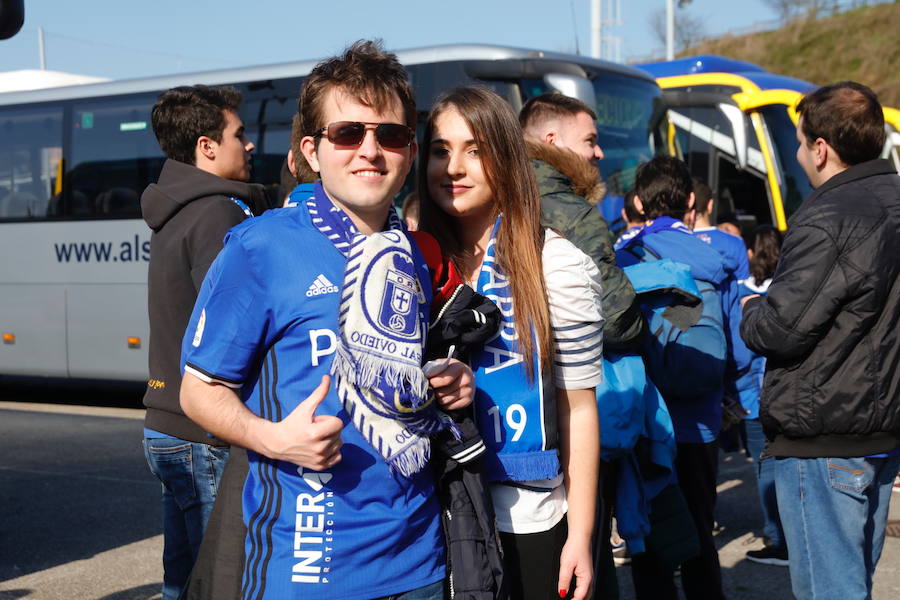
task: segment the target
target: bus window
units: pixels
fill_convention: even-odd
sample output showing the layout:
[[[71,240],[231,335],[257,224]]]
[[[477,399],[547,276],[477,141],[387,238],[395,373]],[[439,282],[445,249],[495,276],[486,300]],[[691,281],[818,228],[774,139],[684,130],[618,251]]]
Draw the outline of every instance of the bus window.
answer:
[[[291,122],[297,111],[297,97],[303,78],[287,78],[236,85],[241,92],[243,99],[239,114],[245,125],[247,136],[256,147],[252,155],[251,181],[268,186],[278,185],[280,181],[280,172],[290,146]]]
[[[789,116],[785,105],[771,105],[758,109],[765,122],[770,136],[775,147],[776,158],[781,167],[782,179],[782,200],[786,217],[790,217],[799,207],[805,198],[813,192],[807,176],[796,159],[798,144],[796,137],[796,128]]]
[[[73,108],[71,125],[72,145],[71,160],[67,166],[65,189],[66,197],[65,216],[77,218],[140,218],[140,195],[149,183],[157,181],[164,159],[151,127],[150,114],[156,95],[145,95],[137,97],[80,102]]]
[[[596,74],[591,80],[595,90],[598,131],[598,142],[604,153],[604,158],[600,163],[600,169],[608,188],[608,194],[622,196],[633,187],[635,173],[638,165],[651,159],[656,152],[664,150],[663,139],[658,130],[664,112],[659,89],[652,83],[608,72]]]
[[[4,139],[0,153],[0,220],[43,219],[53,210],[51,201],[57,182],[57,173],[62,154],[62,118],[63,112],[61,108],[44,108],[40,109],[20,109],[6,110],[0,113],[0,138]]]
[[[762,224],[772,223],[772,216],[765,178],[762,174],[750,169],[738,170],[733,157],[717,152],[716,176],[717,184],[715,191],[718,202],[716,209],[716,214],[731,213],[737,214],[743,233],[750,233],[757,225]]]
[[[896,170],[900,171],[900,134],[890,123],[886,124],[887,137],[883,154],[883,158],[885,158],[891,162]]]
[[[622,196],[633,187],[636,168],[640,163],[650,160],[656,151],[663,151],[665,141],[663,135],[657,130],[664,115],[661,105],[659,88],[653,83],[610,72],[594,73],[592,80],[596,98],[594,109],[597,115],[598,142],[605,156],[599,165],[609,195]],[[528,78],[520,81],[520,90],[524,101],[550,90],[544,80]]]

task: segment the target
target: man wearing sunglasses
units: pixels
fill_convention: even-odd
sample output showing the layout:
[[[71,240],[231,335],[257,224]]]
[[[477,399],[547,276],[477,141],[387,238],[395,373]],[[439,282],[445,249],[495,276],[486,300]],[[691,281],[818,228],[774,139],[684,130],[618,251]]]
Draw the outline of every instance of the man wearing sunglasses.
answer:
[[[290,200],[295,207],[253,220],[233,230],[206,279],[185,336],[183,358],[185,374],[180,397],[184,410],[213,434],[248,449],[249,470],[243,491],[243,516],[247,531],[241,596],[268,599],[310,598],[438,600],[444,597],[445,557],[433,476],[427,464],[394,460],[408,454],[415,427],[393,431],[383,418],[385,406],[368,399],[354,404],[347,396],[364,395],[346,364],[361,365],[358,371],[403,370],[409,363],[422,375],[415,345],[405,344],[412,305],[427,325],[429,271],[390,207],[415,159],[415,105],[406,74],[396,59],[372,42],[357,42],[342,55],[319,64],[305,81],[300,96],[300,151],[320,179],[312,192],[298,187]],[[443,407],[455,410],[472,402],[472,372],[459,361],[447,361],[428,380]],[[406,405],[399,386],[391,404],[405,414],[427,408]],[[370,277],[381,256],[391,256],[384,276]],[[344,352],[358,352],[359,362],[347,362]],[[376,243],[371,260],[354,263],[369,252]],[[386,391],[398,378],[385,377]],[[358,321],[366,334],[349,328]],[[335,372],[333,383],[324,375]]]

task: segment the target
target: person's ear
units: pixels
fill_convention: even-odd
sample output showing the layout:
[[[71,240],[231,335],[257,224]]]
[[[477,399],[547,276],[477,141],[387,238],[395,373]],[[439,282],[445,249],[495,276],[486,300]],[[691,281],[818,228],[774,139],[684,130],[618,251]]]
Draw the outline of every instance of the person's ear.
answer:
[[[686,212],[689,212],[694,209],[695,205],[695,202],[696,198],[694,192],[690,192],[687,204]]]
[[[644,207],[643,203],[639,197],[639,196],[635,195],[634,200],[634,205],[639,214],[646,216],[645,214]]]
[[[300,146],[301,152],[311,168],[317,173],[321,172],[317,157],[316,137],[310,136],[305,136],[301,139]]]
[[[559,135],[556,131],[551,129],[546,132],[542,137],[542,141],[547,144],[552,145],[556,145],[556,143],[559,139]]]
[[[297,169],[295,163],[293,152],[293,149],[289,149],[287,156],[287,165],[290,172],[294,178],[297,178]]]
[[[714,199],[710,198],[707,203],[705,213],[707,215],[712,215],[713,210],[714,206]]]
[[[218,144],[211,138],[207,136],[200,136],[195,147],[195,155],[198,159],[200,155],[211,161],[215,160],[216,151]]]
[[[827,143],[823,138],[817,138],[814,143],[815,149],[815,165],[817,169],[822,169],[827,162],[830,148]]]

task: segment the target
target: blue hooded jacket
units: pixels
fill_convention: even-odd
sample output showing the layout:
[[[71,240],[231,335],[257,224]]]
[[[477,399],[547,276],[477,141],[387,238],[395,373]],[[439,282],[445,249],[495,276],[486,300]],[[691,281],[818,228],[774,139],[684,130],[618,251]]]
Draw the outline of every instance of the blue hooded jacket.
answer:
[[[736,282],[735,286],[728,285],[723,292],[723,315],[728,333],[727,340],[729,344],[729,360],[726,367],[725,393],[739,400],[744,409],[748,411],[747,418],[758,418],[759,398],[761,389],[760,380],[752,374],[754,354],[747,348],[740,335],[741,308],[740,298],[752,293],[741,284],[750,277],[746,247],[741,238],[724,232],[715,228],[695,229],[695,237],[709,244],[719,252],[724,260],[726,270]]]
[[[646,231],[623,242],[617,250],[617,264],[623,268],[643,262],[642,257],[650,253],[658,258],[668,259],[687,266],[693,278],[713,284],[718,292],[725,308],[734,311],[725,301],[737,306],[737,312],[728,315],[739,323],[739,303],[731,302],[730,298],[739,299],[737,283],[732,271],[728,269],[722,255],[708,244],[696,237],[679,222],[672,220],[673,227],[648,227]],[[676,441],[684,443],[707,443],[716,440],[721,427],[724,380],[723,387],[716,391],[704,393],[692,398],[665,398],[673,421]],[[725,332],[729,350],[734,347],[733,341],[738,332],[726,328]]]

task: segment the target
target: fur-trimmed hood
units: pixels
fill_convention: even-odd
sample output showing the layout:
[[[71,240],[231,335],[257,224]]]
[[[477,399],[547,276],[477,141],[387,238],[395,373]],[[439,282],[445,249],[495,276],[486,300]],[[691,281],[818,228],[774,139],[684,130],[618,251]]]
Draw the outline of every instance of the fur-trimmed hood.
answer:
[[[552,169],[535,169],[542,194],[558,191],[569,191],[587,200],[590,204],[595,205],[604,197],[606,190],[605,184],[600,178],[599,169],[593,164],[583,159],[571,150],[532,140],[526,140],[529,157],[547,164]],[[548,187],[560,187],[562,189],[544,189]]]

